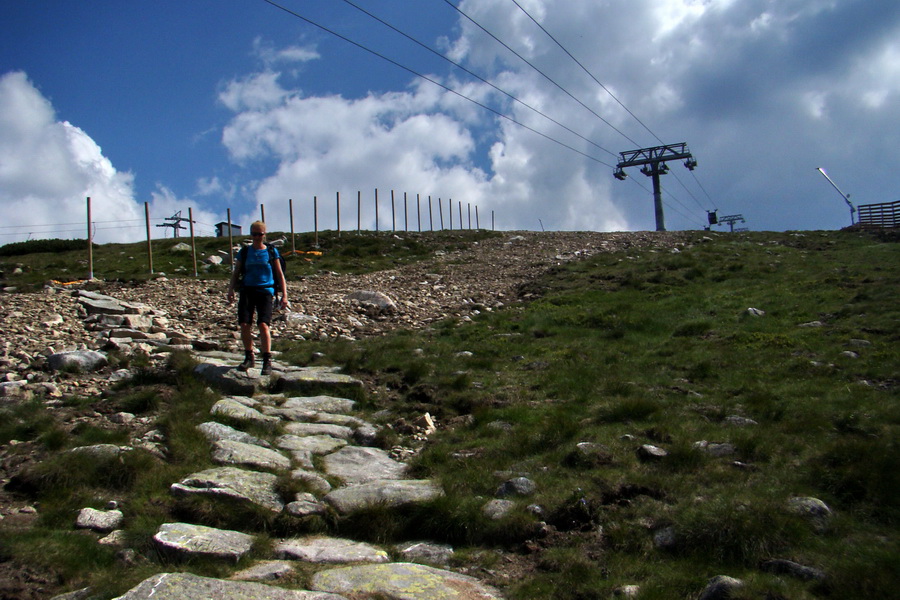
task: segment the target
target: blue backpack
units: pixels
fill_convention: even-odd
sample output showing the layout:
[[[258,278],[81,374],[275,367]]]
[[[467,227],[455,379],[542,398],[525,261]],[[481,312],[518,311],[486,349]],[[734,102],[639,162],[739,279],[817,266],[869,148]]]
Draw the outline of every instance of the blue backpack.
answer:
[[[275,248],[266,242],[265,246],[269,254],[269,261],[270,265],[277,258],[281,267],[282,273],[285,277],[286,283],[286,262],[283,256],[275,250]],[[238,253],[237,259],[241,264],[241,272],[239,281],[241,286],[244,275],[244,270],[246,266],[246,258],[248,246],[243,246]],[[273,271],[273,278],[275,281],[275,295],[276,299],[280,296],[284,296],[285,291],[281,286],[278,280],[274,276],[274,269]]]

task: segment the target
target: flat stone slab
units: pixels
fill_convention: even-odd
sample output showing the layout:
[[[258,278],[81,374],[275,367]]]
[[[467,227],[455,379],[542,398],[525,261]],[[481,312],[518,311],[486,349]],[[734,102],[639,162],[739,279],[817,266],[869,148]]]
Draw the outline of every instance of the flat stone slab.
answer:
[[[245,372],[239,370],[230,364],[224,364],[220,361],[208,358],[208,362],[203,362],[194,367],[194,373],[197,377],[211,386],[227,394],[251,396],[258,391],[265,391],[271,377],[258,377],[258,369],[254,375],[253,370]]]
[[[274,581],[296,573],[294,566],[296,564],[290,561],[272,560],[266,560],[255,564],[248,568],[234,573],[230,578],[231,580],[246,581]]]
[[[229,426],[216,422],[210,421],[198,425],[198,428],[209,441],[214,442],[224,440],[229,440],[266,447],[271,447],[271,443]]]
[[[281,405],[280,408],[285,409],[297,409],[315,412],[338,413],[348,413],[352,411],[355,405],[354,401],[349,399],[323,395],[318,396],[296,397],[287,398]]]
[[[338,477],[349,485],[363,483],[376,480],[398,480],[403,478],[408,469],[407,465],[392,459],[386,451],[376,448],[353,446],[347,446],[326,456],[323,460],[324,469],[327,474]]]
[[[328,503],[340,513],[345,515],[362,510],[379,506],[391,508],[411,504],[426,502],[443,495],[443,491],[438,484],[429,480],[379,480],[362,484],[339,488],[327,494],[324,499]]]
[[[275,553],[278,558],[300,560],[313,563],[349,563],[353,562],[380,563],[389,562],[388,553],[368,544],[340,538],[324,537],[306,537],[285,540],[276,545]]]
[[[293,435],[283,435],[276,438],[275,444],[278,448],[295,452],[308,452],[318,455],[322,455],[331,453],[347,445],[347,441],[324,435],[299,436]]]
[[[318,572],[313,576],[311,588],[315,590],[346,594],[356,594],[360,595],[379,594],[392,600],[503,600],[499,591],[469,576],[422,565],[407,563],[390,563],[388,564],[366,565],[338,568]]]
[[[324,423],[291,422],[284,425],[284,429],[287,433],[298,436],[325,435],[340,439],[349,440],[353,434],[353,429],[347,426]]]
[[[296,590],[288,590],[259,583],[221,580],[194,575],[190,573],[161,573],[148,578],[126,593],[113,600],[208,600],[212,598],[219,600],[347,600],[344,596],[327,593]]]
[[[299,392],[304,393],[320,391],[324,388],[340,393],[356,392],[363,388],[362,381],[346,374],[336,373],[329,370],[313,368],[303,368],[305,369],[286,372],[276,381],[276,390],[283,392]]]
[[[169,490],[176,495],[190,495],[197,494],[243,502],[249,502],[276,512],[283,510],[284,504],[276,490],[277,476],[273,474],[247,470],[234,467],[220,467],[191,474],[180,482],[172,485]]]
[[[261,426],[270,429],[275,429],[280,422],[280,418],[265,415],[259,411],[240,402],[231,398],[225,398],[215,403],[211,410],[211,414],[220,416],[244,423],[249,423]]]
[[[152,539],[163,549],[192,556],[238,560],[253,548],[254,537],[238,531],[224,530],[198,525],[183,523],[164,523]]]
[[[224,465],[233,465],[269,469],[288,469],[291,465],[290,459],[274,450],[251,444],[229,440],[220,440],[214,444],[212,459],[214,463]]]

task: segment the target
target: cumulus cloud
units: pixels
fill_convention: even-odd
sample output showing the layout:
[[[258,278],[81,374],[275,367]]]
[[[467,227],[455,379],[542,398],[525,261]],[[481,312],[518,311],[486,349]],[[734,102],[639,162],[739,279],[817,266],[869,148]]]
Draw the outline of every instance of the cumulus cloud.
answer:
[[[103,154],[99,146],[82,130],[67,122],[57,121],[54,109],[22,72],[13,72],[0,77],[0,204],[4,209],[4,226],[0,243],[47,237],[71,238],[87,236],[86,217],[87,197],[91,197],[92,213],[96,240],[101,242],[125,240],[129,237],[127,229],[142,217],[133,197],[133,176],[129,173],[118,172]]]

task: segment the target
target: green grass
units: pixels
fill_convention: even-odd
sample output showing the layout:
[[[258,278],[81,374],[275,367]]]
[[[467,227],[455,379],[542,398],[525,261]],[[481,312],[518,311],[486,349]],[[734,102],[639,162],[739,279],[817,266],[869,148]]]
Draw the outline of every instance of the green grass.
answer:
[[[40,546],[47,544],[46,561],[77,546],[71,534],[71,511],[113,495],[126,501],[131,544],[157,568],[186,568],[215,575],[224,572],[220,565],[169,564],[148,541],[161,522],[181,517],[256,531],[262,537],[321,531],[384,544],[413,538],[452,543],[457,550],[454,567],[477,567],[512,600],[608,598],[622,584],[641,585],[641,598],[696,598],[710,577],[724,573],[747,582],[738,598],[842,599],[890,597],[899,584],[900,409],[897,374],[900,370],[900,248],[895,237],[846,232],[756,233],[706,236],[700,231],[676,253],[635,248],[557,267],[527,288],[532,300],[481,314],[467,322],[448,320],[421,331],[404,331],[368,340],[281,344],[282,358],[298,364],[336,364],[376,386],[358,405],[411,421],[429,411],[441,426],[411,463],[413,475],[440,480],[447,495],[424,506],[400,511],[374,510],[353,517],[303,520],[224,510],[214,503],[175,501],[167,487],[186,473],[208,466],[208,445],[195,429],[217,397],[191,378],[189,358],[177,355],[166,373],[143,371],[137,386],[121,389],[111,401],[138,414],[157,412],[171,455],[166,463],[141,454],[97,471],[56,456],[31,475],[31,492],[41,503],[40,538],[0,533],[16,559],[41,561]],[[477,240],[463,236],[356,236],[319,236],[326,257],[288,268],[293,275],[325,268],[345,272],[382,268]],[[69,440],[39,402],[2,409],[0,440],[35,441],[52,450],[116,434],[85,428]],[[65,582],[93,582],[113,596],[136,582],[146,566],[129,569],[119,582],[112,574],[123,568],[101,549],[57,568]],[[516,499],[516,509],[502,521],[489,521],[480,510],[507,478],[525,474],[538,485],[534,497]],[[814,496],[826,502],[835,513],[824,532],[786,508],[793,496]],[[826,583],[805,581],[761,571],[760,562],[781,557],[826,571]],[[641,444],[656,444],[670,453],[663,461],[642,461],[635,452]],[[602,460],[573,459],[578,442],[601,444]],[[733,444],[733,454],[716,458],[695,445],[701,441]],[[657,548],[653,534],[670,527],[675,532],[674,546]],[[529,504],[539,505],[556,531],[543,531]],[[514,564],[526,566],[510,580],[498,575]],[[731,416],[753,419],[757,425],[732,426]],[[384,447],[402,442],[396,433],[385,434]],[[297,487],[283,478],[282,493],[288,497]],[[749,307],[765,310],[765,317],[749,316]],[[165,396],[155,393],[160,386],[178,390]],[[799,327],[820,320],[822,327]]]

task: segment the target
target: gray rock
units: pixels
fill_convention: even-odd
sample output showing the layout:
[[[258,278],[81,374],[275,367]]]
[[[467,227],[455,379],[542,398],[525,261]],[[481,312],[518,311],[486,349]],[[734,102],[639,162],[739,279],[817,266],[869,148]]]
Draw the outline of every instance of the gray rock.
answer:
[[[297,590],[289,590],[258,583],[220,580],[198,576],[190,573],[163,573],[150,577],[115,600],[209,600],[213,598],[217,600],[347,600],[343,596],[331,594]]]
[[[299,560],[314,563],[348,563],[355,562],[378,563],[388,562],[389,558],[386,552],[371,545],[340,538],[322,537],[306,537],[285,540],[277,544],[274,551],[279,558]]]
[[[295,574],[294,563],[289,561],[271,560],[266,560],[258,563],[246,569],[244,569],[233,574],[229,579],[241,581],[274,581]]]
[[[255,409],[245,405],[232,398],[224,398],[216,403],[211,410],[211,414],[220,416],[240,422],[254,424],[269,429],[274,429],[279,425],[280,421],[278,418],[265,415]]]
[[[291,470],[291,478],[300,481],[306,485],[308,489],[315,493],[326,494],[332,490],[331,484],[323,477],[315,471],[302,468]]]
[[[429,542],[409,542],[396,547],[397,551],[404,560],[404,562],[409,562],[432,565],[433,566],[448,566],[454,552],[453,548],[448,545],[442,545]]]
[[[728,576],[720,575],[711,579],[698,600],[727,600],[732,597],[732,592],[744,586],[742,581]]]
[[[350,427],[324,423],[313,423],[293,422],[286,424],[284,428],[287,433],[298,436],[319,435],[325,435],[344,440],[348,440],[352,437],[353,431]]]
[[[66,370],[72,370],[80,372],[91,372],[99,369],[105,367],[108,363],[106,356],[99,352],[87,350],[79,351],[61,352],[50,355],[47,363],[51,370],[55,371]]]
[[[83,508],[77,516],[75,524],[76,528],[87,529],[103,533],[108,533],[120,527],[124,519],[123,513],[118,510],[98,510],[91,508]]]
[[[661,550],[672,550],[678,547],[678,540],[675,528],[670,526],[659,529],[654,533],[653,538],[654,547]]]
[[[254,540],[253,536],[238,531],[224,530],[198,525],[183,523],[164,523],[153,537],[154,542],[164,550],[197,557],[232,559],[236,561],[249,552],[252,547]]]
[[[332,413],[349,413],[354,409],[355,403],[353,400],[337,397],[321,395],[320,396],[298,397],[289,397],[281,406],[282,409],[296,409],[314,412]]]
[[[794,497],[789,499],[788,506],[790,511],[807,519],[813,526],[816,531],[820,533],[827,531],[833,514],[830,508],[822,501],[816,498],[810,497]]]
[[[754,420],[749,418],[735,415],[731,415],[724,419],[724,423],[730,425],[738,427],[755,426],[759,424]]]
[[[235,465],[266,469],[289,469],[291,464],[289,459],[276,451],[252,444],[229,440],[215,441],[212,457],[214,463],[222,465]]]
[[[391,563],[385,564],[346,567],[320,571],[312,577],[311,589],[350,595],[373,595],[377,594],[396,600],[502,600],[499,591],[469,576],[431,567],[409,563]]]
[[[266,447],[271,447],[271,443],[226,425],[215,422],[205,422],[197,427],[209,441],[214,442],[224,440],[229,440]]]
[[[579,442],[575,447],[564,459],[564,463],[568,466],[586,468],[595,468],[613,463],[613,456],[611,450],[606,446],[602,444],[590,442]]]
[[[648,444],[644,444],[638,448],[637,453],[638,458],[643,461],[651,461],[660,460],[668,456],[668,452],[665,450],[656,446]]]
[[[616,597],[633,598],[637,598],[639,594],[640,590],[640,586],[636,585],[626,585],[616,588],[613,592],[613,596]]]
[[[312,493],[298,493],[295,501],[288,503],[285,509],[291,516],[302,517],[327,514],[328,510],[326,505],[318,500]]]
[[[375,291],[362,290],[351,293],[346,296],[347,299],[358,303],[364,309],[366,313],[373,317],[388,314],[393,314],[397,312],[397,305],[390,297],[383,293]]]
[[[264,388],[264,384],[268,384],[268,377],[261,381],[257,370],[255,375],[252,370],[245,372],[237,370],[234,366],[213,361],[199,363],[194,369],[194,373],[203,381],[215,388],[227,394],[250,396]]]
[[[169,488],[174,495],[192,495],[197,494],[243,502],[249,502],[279,513],[285,506],[276,490],[277,475],[247,470],[231,467],[220,467],[192,474]]]
[[[513,501],[501,499],[493,499],[485,504],[482,510],[483,514],[489,519],[494,520],[499,520],[505,517],[511,512],[515,505]]]
[[[339,478],[347,484],[357,484],[375,480],[398,480],[403,478],[408,469],[407,465],[392,459],[386,451],[375,448],[352,446],[347,446],[323,458],[323,467],[326,473]]]
[[[347,441],[331,437],[326,435],[304,436],[286,435],[276,437],[275,444],[278,448],[295,452],[309,452],[316,455],[322,455],[331,453],[347,445]]]
[[[326,388],[337,393],[356,393],[363,389],[363,382],[349,375],[314,368],[308,368],[303,370],[286,372],[279,379],[277,383],[277,390],[285,392],[314,393]]]
[[[532,495],[536,490],[536,484],[531,480],[526,477],[516,477],[505,482],[500,486],[496,492],[495,496],[502,498],[509,496],[520,496],[524,497]]]
[[[70,449],[69,452],[77,454],[85,454],[100,460],[107,460],[117,458],[123,453],[131,451],[132,448],[125,446],[118,446],[111,444],[97,444],[88,446],[81,446]]]
[[[821,570],[799,564],[795,562],[783,559],[773,559],[762,562],[759,567],[763,571],[776,574],[783,574],[807,581],[823,581],[826,577],[825,573]]]
[[[722,457],[732,455],[736,453],[736,449],[734,445],[730,443],[709,442],[704,440],[693,443],[693,447],[713,457]]]
[[[325,501],[335,508],[339,513],[344,515],[368,508],[379,506],[391,508],[411,504],[426,502],[443,495],[443,491],[438,484],[429,480],[380,480],[336,489],[325,496]]]
[[[81,589],[55,596],[49,600],[90,600],[94,593],[93,589],[89,587]]]

